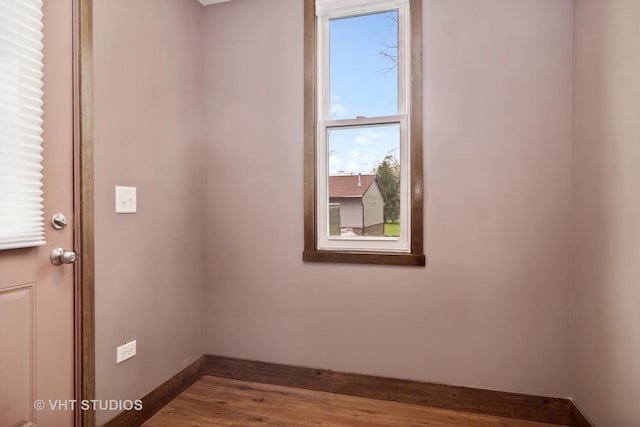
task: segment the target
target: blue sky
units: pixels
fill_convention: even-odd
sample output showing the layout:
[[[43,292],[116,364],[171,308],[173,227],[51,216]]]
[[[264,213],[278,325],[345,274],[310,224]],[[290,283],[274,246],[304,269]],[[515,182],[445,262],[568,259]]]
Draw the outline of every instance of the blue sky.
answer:
[[[397,115],[397,70],[386,70],[394,64],[379,53],[387,46],[397,46],[397,34],[396,21],[392,18],[397,16],[397,12],[393,11],[349,18],[331,20],[330,28],[330,118],[335,119],[392,115]],[[370,173],[384,158],[388,152],[395,149],[395,155],[399,156],[399,129],[396,125],[330,131],[329,146],[330,157],[329,162],[329,175],[336,175],[340,173]],[[391,53],[395,54],[395,50],[386,49]]]

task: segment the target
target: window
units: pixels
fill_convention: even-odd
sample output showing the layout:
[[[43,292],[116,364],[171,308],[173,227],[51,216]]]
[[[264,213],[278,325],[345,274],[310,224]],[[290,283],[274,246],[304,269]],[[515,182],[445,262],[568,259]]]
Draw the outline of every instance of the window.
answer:
[[[422,122],[421,0],[305,0],[305,249],[303,259],[308,261],[418,265],[425,265],[422,244]]]
[[[0,97],[0,249],[9,249],[45,245],[42,188],[42,101],[43,81],[42,26],[42,0],[30,1],[3,1],[0,5]]]

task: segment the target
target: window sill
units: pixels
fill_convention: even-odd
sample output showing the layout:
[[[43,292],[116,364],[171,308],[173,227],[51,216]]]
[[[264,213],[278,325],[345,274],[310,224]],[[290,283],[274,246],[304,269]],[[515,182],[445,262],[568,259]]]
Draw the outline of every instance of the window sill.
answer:
[[[426,266],[426,258],[424,254],[419,255],[403,253],[402,254],[386,253],[356,252],[328,251],[320,250],[307,250],[303,252],[303,261],[308,262],[340,263],[361,264],[397,265],[412,266]]]

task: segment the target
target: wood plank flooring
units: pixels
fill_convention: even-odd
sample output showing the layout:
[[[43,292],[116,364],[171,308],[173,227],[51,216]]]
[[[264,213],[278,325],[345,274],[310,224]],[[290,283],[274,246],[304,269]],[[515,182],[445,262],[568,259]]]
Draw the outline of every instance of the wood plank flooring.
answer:
[[[465,413],[394,402],[383,401],[287,387],[254,383],[208,376],[204,376],[144,424],[148,427],[264,426],[350,426],[373,427],[417,426],[468,427],[559,427],[556,425]]]

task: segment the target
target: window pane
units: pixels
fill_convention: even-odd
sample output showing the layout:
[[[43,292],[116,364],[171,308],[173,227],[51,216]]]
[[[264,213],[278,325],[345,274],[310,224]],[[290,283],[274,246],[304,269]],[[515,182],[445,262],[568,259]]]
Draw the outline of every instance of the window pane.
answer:
[[[330,20],[329,41],[329,119],[337,119],[398,115],[398,11],[392,11]]]
[[[329,235],[346,237],[369,236],[385,236],[396,237],[400,235],[400,124],[387,124],[356,127],[331,128],[327,130],[327,136],[329,179],[328,186],[329,208],[328,213]]]

